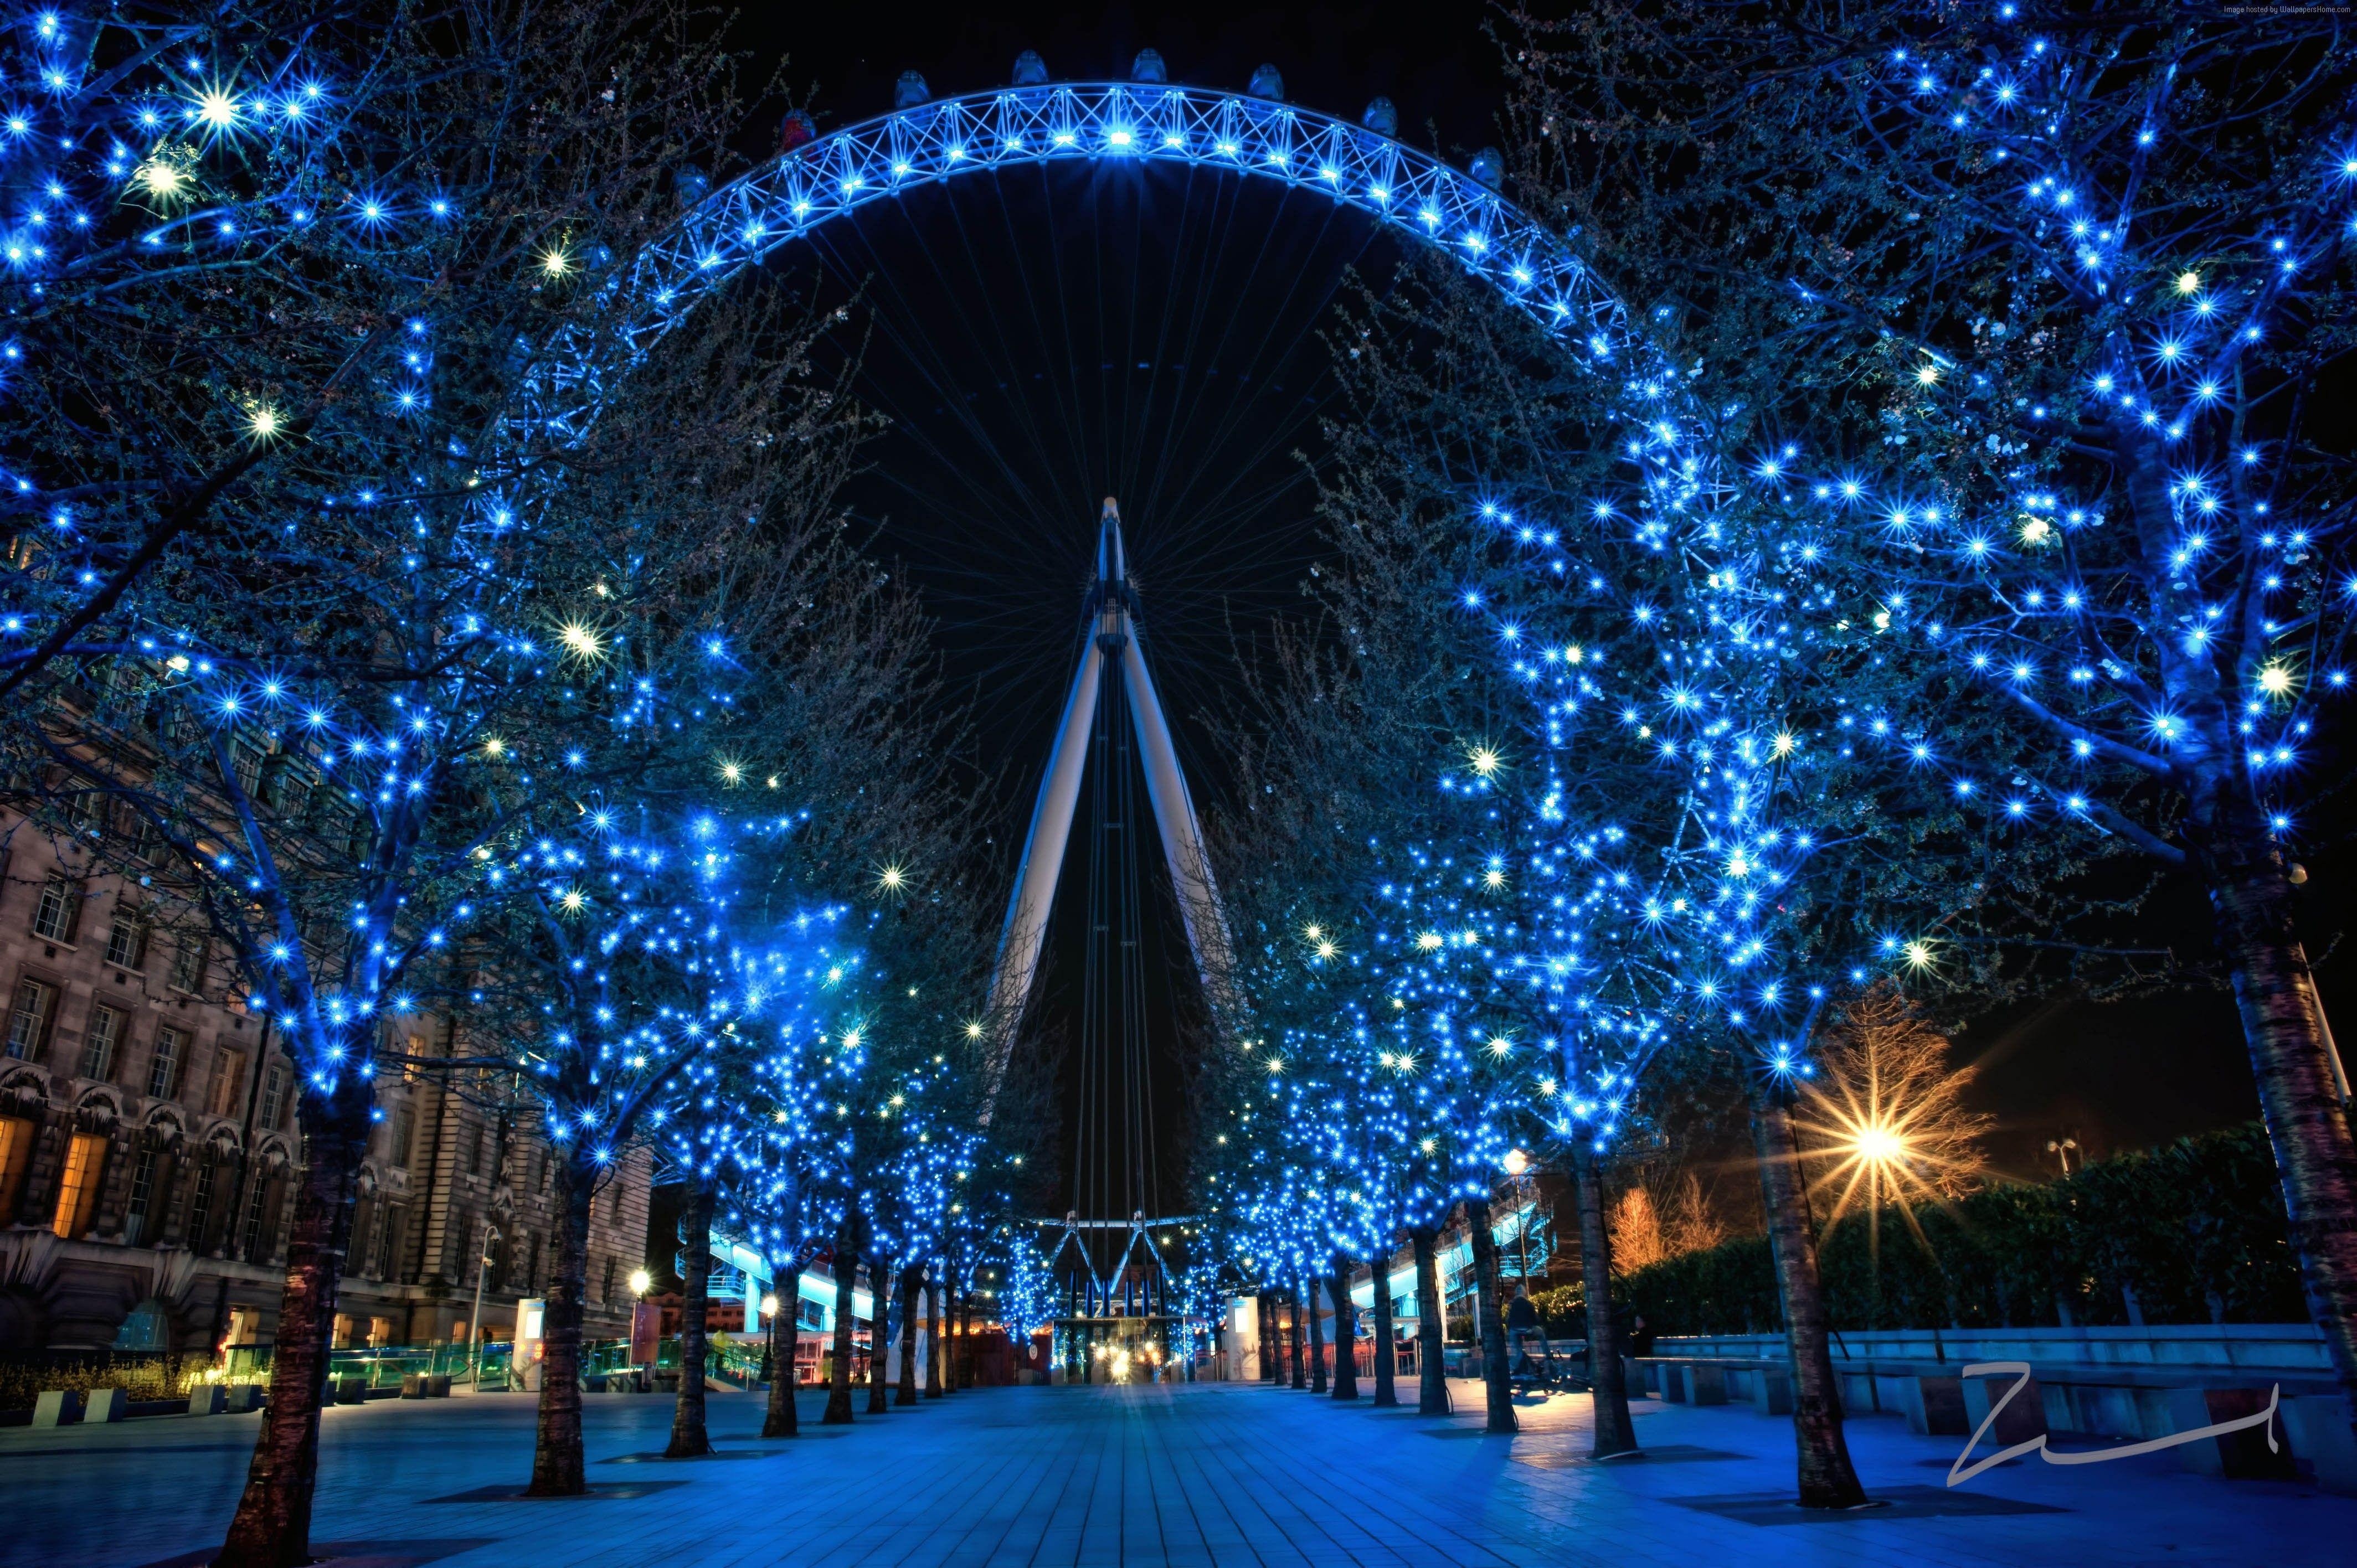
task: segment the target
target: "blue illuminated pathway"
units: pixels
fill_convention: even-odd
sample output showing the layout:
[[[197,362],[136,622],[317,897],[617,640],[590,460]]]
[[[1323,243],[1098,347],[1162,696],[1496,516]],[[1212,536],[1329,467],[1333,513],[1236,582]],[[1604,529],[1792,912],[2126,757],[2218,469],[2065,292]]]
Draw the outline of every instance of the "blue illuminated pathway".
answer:
[[[1749,1564],[2347,1563],[2357,1503],[2295,1484],[2199,1479],[2166,1454],[2091,1467],[2014,1464],[1952,1492],[1942,1486],[1955,1442],[1915,1437],[1889,1417],[1853,1422],[1850,1439],[1867,1488],[1900,1507],[1833,1520],[1787,1509],[1792,1466],[1789,1423],[1733,1406],[1703,1410],[1639,1402],[1638,1433],[1654,1457],[1601,1467],[1585,1461],[1587,1401],[1566,1397],[1523,1412],[1526,1432],[1510,1442],[1483,1437],[1470,1416],[1434,1421],[1256,1386],[975,1391],[790,1441],[760,1442],[756,1396],[712,1395],[712,1428],[721,1444],[759,1456],[691,1463],[610,1462],[663,1446],[672,1402],[654,1396],[595,1396],[587,1402],[593,1479],[634,1494],[565,1501],[447,1501],[476,1488],[520,1487],[528,1474],[532,1400],[517,1395],[329,1409],[316,1543],[374,1542],[347,1568],[681,1565],[1225,1564]],[[0,1431],[0,1495],[9,1499],[0,1562],[119,1567],[179,1560],[221,1538],[242,1478],[256,1417],[156,1419],[112,1427]],[[1458,1409],[1478,1410],[1478,1389],[1458,1384]]]

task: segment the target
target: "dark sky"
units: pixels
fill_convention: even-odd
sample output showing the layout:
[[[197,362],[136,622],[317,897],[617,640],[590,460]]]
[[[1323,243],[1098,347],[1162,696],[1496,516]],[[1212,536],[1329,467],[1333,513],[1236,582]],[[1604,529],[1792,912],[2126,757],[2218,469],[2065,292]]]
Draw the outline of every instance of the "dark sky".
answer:
[[[1222,789],[1226,775],[1198,715],[1219,705],[1232,674],[1232,630],[1286,611],[1314,550],[1309,473],[1328,392],[1318,336],[1354,278],[1380,287],[1394,254],[1363,218],[1252,181],[1154,167],[1070,165],[968,178],[866,209],[786,260],[841,296],[862,289],[874,328],[861,392],[895,422],[849,499],[884,554],[903,562],[939,616],[952,670],[983,717],[986,760],[1005,769],[1003,854],[1018,846],[1069,669],[1099,498],[1120,495],[1145,596],[1145,626],[1199,800]],[[1240,89],[1263,61],[1280,69],[1290,102],[1351,118],[1377,93],[1395,101],[1405,134],[1457,162],[1493,139],[1501,79],[1483,6],[1459,1],[1415,8],[1187,6],[1165,12],[1002,5],[939,16],[857,5],[767,8],[739,18],[748,89],[758,90],[782,59],[786,87],[829,130],[887,112],[901,71],[921,70],[937,98],[1005,84],[1019,50],[1038,49],[1055,80],[1125,79],[1140,47],[1159,48],[1174,81]],[[2101,1006],[2078,1002],[2018,1007],[1978,1020],[1957,1039],[1957,1058],[1982,1066],[1975,1099],[2000,1119],[1993,1151],[2001,1168],[2027,1176],[2041,1166],[2047,1139],[2072,1133],[2097,1155],[2254,1116],[2257,1106],[2230,996],[2192,990]],[[1078,1026],[1087,838],[1073,838],[1047,995],[1050,1014]],[[1157,929],[1147,975],[1160,1094],[1171,1098],[1168,972],[1184,950]],[[2161,940],[2199,955],[2206,930],[2199,902],[2177,888],[2151,917]],[[2338,908],[2337,857],[2307,895],[2319,914]],[[784,101],[761,103],[752,134],[768,139]],[[2331,962],[2321,972],[2328,1005],[2351,966]],[[1155,865],[1146,906],[1167,917]]]

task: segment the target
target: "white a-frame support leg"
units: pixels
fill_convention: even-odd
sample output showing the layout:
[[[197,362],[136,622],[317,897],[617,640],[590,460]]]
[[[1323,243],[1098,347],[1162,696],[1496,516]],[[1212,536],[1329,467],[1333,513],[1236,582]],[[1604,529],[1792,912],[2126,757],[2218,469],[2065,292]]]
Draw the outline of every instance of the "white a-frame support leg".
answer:
[[[1146,775],[1147,789],[1192,954],[1216,1011],[1222,1000],[1230,962],[1230,945],[1207,854],[1163,710],[1137,635],[1115,502],[1106,499],[1101,525],[1097,580],[1091,592],[1083,645],[1039,791],[1002,934],[991,993],[992,1051],[985,1088],[985,1121],[1039,971],[1045,931],[1069,841],[1101,688],[1112,660],[1117,660]]]

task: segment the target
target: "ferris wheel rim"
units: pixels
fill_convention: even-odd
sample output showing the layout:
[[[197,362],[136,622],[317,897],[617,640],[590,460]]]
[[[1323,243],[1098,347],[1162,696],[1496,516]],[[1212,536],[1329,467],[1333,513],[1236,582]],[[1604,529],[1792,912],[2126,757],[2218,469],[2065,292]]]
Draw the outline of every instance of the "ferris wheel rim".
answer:
[[[1042,163],[1122,160],[1218,169],[1326,196],[1458,261],[1561,339],[1589,328],[1582,344],[1600,361],[1644,341],[1629,320],[1628,307],[1566,240],[1496,189],[1409,143],[1314,109],[1222,89],[1177,84],[1077,81],[976,91],[891,111],[821,134],[719,187],[637,254],[625,292],[651,319],[628,321],[627,336],[660,331],[693,303],[689,281],[717,272],[720,282],[829,222],[909,190],[967,174]],[[746,209],[773,181],[785,184],[787,222],[773,226]],[[996,130],[995,146],[978,133]]]
[[[1397,138],[1312,109],[1222,89],[1163,83],[1071,81],[984,90],[901,108],[828,132],[771,158],[715,190],[636,252],[607,285],[608,330],[627,360],[635,359],[726,282],[836,219],[961,176],[1035,165],[1124,161],[1211,169],[1318,194],[1357,210],[1486,283],[1554,339],[1572,347],[1591,370],[1621,371],[1638,420],[1653,425],[1661,446],[1684,447],[1658,421],[1661,405],[1676,405],[1676,383],[1664,357],[1640,328],[1624,301],[1562,236],[1486,183]],[[576,338],[531,378],[522,424],[544,432],[580,432],[595,420],[606,377],[593,346]]]

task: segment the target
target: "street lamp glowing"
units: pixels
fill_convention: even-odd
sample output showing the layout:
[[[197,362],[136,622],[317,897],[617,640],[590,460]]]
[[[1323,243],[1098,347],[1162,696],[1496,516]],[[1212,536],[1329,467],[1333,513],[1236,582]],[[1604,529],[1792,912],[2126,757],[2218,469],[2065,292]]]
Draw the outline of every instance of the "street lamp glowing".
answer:
[[[1519,1178],[1526,1173],[1529,1167],[1529,1157],[1525,1152],[1519,1149],[1509,1150],[1501,1164],[1508,1176]]]
[[[1908,1141],[1902,1133],[1889,1125],[1877,1123],[1861,1126],[1857,1129],[1852,1143],[1853,1154],[1860,1160],[1878,1165],[1889,1165],[1903,1161],[1909,1153]]]
[[[777,1313],[780,1305],[779,1297],[774,1294],[767,1294],[760,1299],[759,1309],[761,1314],[766,1316],[774,1316]]]
[[[643,1296],[651,1290],[652,1283],[651,1275],[646,1269],[641,1268],[632,1272],[629,1278],[629,1286],[634,1296]]]

